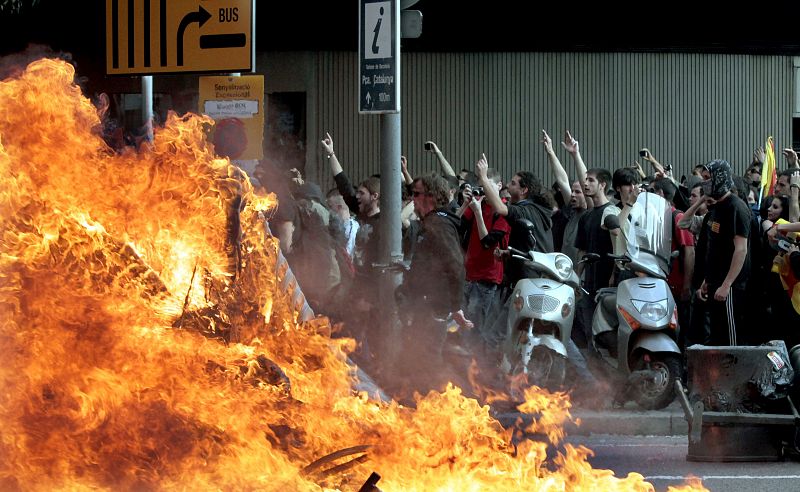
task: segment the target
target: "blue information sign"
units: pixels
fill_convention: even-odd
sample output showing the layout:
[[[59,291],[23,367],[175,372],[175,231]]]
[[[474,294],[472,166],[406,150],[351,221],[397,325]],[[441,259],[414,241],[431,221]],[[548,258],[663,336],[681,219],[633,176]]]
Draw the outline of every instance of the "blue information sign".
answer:
[[[359,113],[395,113],[400,111],[399,77],[400,69],[399,44],[400,34],[400,25],[399,0],[359,0],[360,9],[359,54]]]

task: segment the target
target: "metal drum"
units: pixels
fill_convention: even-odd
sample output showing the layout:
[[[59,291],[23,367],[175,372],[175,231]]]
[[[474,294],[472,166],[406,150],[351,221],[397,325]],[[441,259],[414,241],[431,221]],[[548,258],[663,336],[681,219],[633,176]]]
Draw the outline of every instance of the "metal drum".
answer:
[[[722,346],[716,347],[695,345],[687,349],[688,367],[688,396],[678,381],[679,398],[689,425],[688,461],[773,461],[785,458],[790,451],[796,451],[800,417],[789,395],[794,373],[789,362],[789,355],[782,341],[771,345],[753,346]],[[795,347],[794,355],[800,358],[800,347]]]

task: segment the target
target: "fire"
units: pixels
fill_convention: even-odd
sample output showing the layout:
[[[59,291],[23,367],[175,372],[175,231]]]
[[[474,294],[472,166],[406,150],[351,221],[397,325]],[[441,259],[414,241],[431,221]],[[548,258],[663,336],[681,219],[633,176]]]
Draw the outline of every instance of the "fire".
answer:
[[[418,398],[416,410],[378,401],[352,390],[353,374],[345,359],[353,341],[330,339],[324,318],[297,324],[295,307],[279,285],[278,244],[266,229],[264,219],[276,205],[274,196],[258,196],[243,172],[215,155],[203,132],[211,119],[171,114],[150,145],[118,154],[111,151],[99,136],[100,115],[73,82],[74,68],[56,60],[39,60],[13,78],[0,82],[0,351],[4,360],[0,367],[0,490],[98,489],[357,490],[374,469],[384,477],[378,485],[384,490],[508,490],[515,487],[538,490],[653,490],[638,474],[621,479],[587,465],[588,449],[568,447],[551,463],[546,463],[547,441],[559,443],[570,408],[566,396],[529,391],[522,410],[540,416],[525,432],[548,437],[531,441],[502,428],[485,407],[453,387]],[[307,466],[322,456],[359,445],[355,464],[326,473],[347,456],[329,464]]]

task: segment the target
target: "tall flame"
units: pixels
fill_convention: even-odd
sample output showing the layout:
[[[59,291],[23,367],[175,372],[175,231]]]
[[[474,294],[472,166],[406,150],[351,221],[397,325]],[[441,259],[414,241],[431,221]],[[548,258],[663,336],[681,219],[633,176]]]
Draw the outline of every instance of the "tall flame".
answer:
[[[264,217],[276,204],[273,196],[257,196],[247,177],[227,160],[216,157],[203,132],[209,118],[171,114],[152,142],[138,151],[112,152],[101,138],[98,112],[74,84],[74,69],[64,62],[39,59],[16,77],[0,82],[0,417],[0,490],[100,489],[357,490],[373,469],[383,475],[383,490],[508,490],[514,487],[541,490],[653,490],[638,474],[622,479],[587,465],[588,449],[570,447],[545,467],[547,442],[522,439],[501,427],[488,410],[453,387],[418,398],[417,409],[376,401],[352,390],[353,376],[345,358],[353,341],[330,339],[324,318],[297,325],[293,305],[278,284],[278,244],[265,228]],[[541,416],[526,432],[546,435],[554,444],[564,436],[560,429],[569,417],[568,399],[531,390],[523,410]],[[305,467],[323,455],[362,444],[367,457],[329,474]]]

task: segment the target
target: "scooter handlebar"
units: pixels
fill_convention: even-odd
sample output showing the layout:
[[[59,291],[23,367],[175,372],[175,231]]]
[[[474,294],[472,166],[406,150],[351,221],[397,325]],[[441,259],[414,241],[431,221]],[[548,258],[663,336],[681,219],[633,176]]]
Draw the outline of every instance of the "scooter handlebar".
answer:
[[[515,256],[522,257],[522,259],[526,259],[531,260],[530,255],[528,252],[524,252],[516,249],[509,246],[507,250],[513,255]]]

